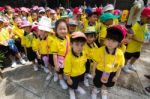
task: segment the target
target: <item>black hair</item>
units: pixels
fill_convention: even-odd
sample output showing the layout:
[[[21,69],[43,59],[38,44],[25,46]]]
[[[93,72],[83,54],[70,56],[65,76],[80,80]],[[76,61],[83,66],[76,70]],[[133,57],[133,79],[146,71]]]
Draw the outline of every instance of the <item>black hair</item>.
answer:
[[[86,36],[91,36],[91,35],[96,37],[97,33],[93,32],[89,33],[85,33]]]
[[[68,25],[66,21],[67,20],[61,19],[60,19],[56,21],[55,26],[55,31],[57,35],[57,31],[58,25],[62,22],[64,22],[66,25],[68,30]]]
[[[70,38],[71,43],[76,42],[86,42],[86,39],[82,37],[77,37],[79,38]]]
[[[98,17],[98,13],[97,12],[93,12],[89,14],[88,13],[88,17],[91,17],[93,15],[97,15]]]

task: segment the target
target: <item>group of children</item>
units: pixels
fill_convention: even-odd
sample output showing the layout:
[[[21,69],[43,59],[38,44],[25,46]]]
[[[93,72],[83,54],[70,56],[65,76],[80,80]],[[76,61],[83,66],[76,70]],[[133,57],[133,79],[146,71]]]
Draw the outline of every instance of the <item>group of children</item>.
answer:
[[[16,67],[16,58],[23,64],[27,64],[23,57],[27,56],[27,58],[32,64],[34,71],[38,71],[39,67],[43,69],[47,74],[46,80],[50,80],[53,74],[55,82],[59,80],[59,83],[62,89],[69,89],[70,99],[76,99],[75,93],[76,91],[81,94],[85,94],[86,92],[79,84],[83,82],[86,87],[90,87],[89,81],[93,80],[93,85],[91,95],[91,99],[97,99],[97,95],[100,91],[102,99],[107,99],[107,92],[108,88],[113,87],[115,84],[119,76],[122,69],[126,72],[133,70],[135,71],[133,64],[139,57],[141,52],[142,44],[150,44],[150,39],[145,40],[145,36],[148,32],[146,25],[150,20],[150,8],[148,7],[144,8],[141,14],[141,20],[135,23],[131,28],[133,32],[128,32],[124,25],[119,25],[118,16],[113,13],[114,9],[113,5],[110,4],[103,8],[103,14],[99,8],[86,8],[84,14],[81,9],[77,7],[72,11],[69,9],[67,9],[68,15],[65,15],[64,8],[60,7],[59,11],[56,11],[49,8],[38,8],[37,6],[33,7],[30,14],[28,8],[22,7],[18,12],[13,15],[11,6],[5,6],[7,13],[4,14],[6,15],[0,16],[0,50],[7,53],[10,57],[12,61],[12,67]]]

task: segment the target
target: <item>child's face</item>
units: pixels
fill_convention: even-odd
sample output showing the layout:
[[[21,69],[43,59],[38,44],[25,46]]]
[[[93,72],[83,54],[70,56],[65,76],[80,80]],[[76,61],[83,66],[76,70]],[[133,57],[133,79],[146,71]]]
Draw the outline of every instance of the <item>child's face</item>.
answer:
[[[56,31],[58,35],[59,36],[63,38],[65,38],[66,34],[67,34],[68,30],[66,23],[62,22],[58,25],[58,26]]]
[[[96,39],[96,35],[92,34],[86,36],[87,38],[87,42],[88,44],[92,44],[95,40]]]
[[[133,34],[129,34],[129,32],[126,37],[123,41],[124,44],[127,44],[132,40]]]
[[[110,19],[106,21],[105,24],[105,25],[109,26],[113,24],[113,19]]]
[[[150,18],[142,16],[141,17],[141,21],[145,24],[146,24],[150,23]]]
[[[92,22],[96,22],[98,20],[98,16],[94,14],[90,17],[90,21]]]
[[[40,30],[39,29],[39,33],[38,33],[40,37],[40,38],[44,39],[48,34],[46,31]]]
[[[15,22],[17,26],[20,26],[22,22],[23,21],[19,18],[15,19]]]
[[[83,47],[85,43],[83,42],[73,42],[72,45],[73,51],[78,55],[79,53],[80,55],[83,50]]]
[[[105,42],[105,44],[107,47],[107,48],[111,50],[112,49],[114,49],[118,47],[119,43],[118,41],[111,39],[107,38]]]
[[[72,33],[76,31],[77,26],[75,25],[69,25],[69,32]]]
[[[37,20],[38,18],[38,17],[37,13],[32,13],[32,18],[33,20]]]

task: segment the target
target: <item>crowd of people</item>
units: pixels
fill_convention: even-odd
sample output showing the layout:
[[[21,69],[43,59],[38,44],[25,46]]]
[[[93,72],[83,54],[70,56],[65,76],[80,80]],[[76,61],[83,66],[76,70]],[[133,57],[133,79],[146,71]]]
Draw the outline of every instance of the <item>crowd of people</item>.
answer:
[[[38,71],[40,67],[47,73],[46,80],[50,80],[53,74],[54,76],[54,82],[58,81],[62,89],[68,89],[70,97],[70,99],[76,99],[76,91],[82,94],[86,94],[86,91],[80,85],[81,82],[87,87],[91,86],[88,82],[93,80],[91,95],[91,99],[96,99],[99,92],[101,95],[102,99],[107,99],[107,92],[109,88],[114,86],[122,70],[126,73],[136,72],[136,69],[133,65],[140,56],[141,49],[143,44],[150,44],[150,35],[148,32],[147,24],[150,22],[150,7],[145,7],[140,3],[136,3],[134,7],[136,9],[133,13],[131,8],[131,10],[128,21],[128,10],[122,11],[114,8],[113,4],[109,4],[104,7],[96,7],[92,8],[90,7],[84,8],[76,7],[73,9],[67,9],[60,7],[54,10],[48,7],[45,8],[43,7],[34,6],[31,8],[22,7],[18,8],[13,8],[10,6],[0,7],[0,50],[12,60],[11,67],[15,69],[17,65],[17,61],[24,65],[29,61],[32,63],[33,69],[34,71]],[[127,20],[127,24],[123,24],[121,21],[126,22]],[[150,92],[150,88],[146,88],[147,91]]]

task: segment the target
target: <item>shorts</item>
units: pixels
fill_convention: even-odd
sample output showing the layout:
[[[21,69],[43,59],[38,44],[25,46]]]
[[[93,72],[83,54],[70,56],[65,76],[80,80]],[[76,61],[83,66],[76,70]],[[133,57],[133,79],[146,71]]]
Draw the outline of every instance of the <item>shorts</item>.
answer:
[[[6,46],[0,45],[0,51],[6,55],[4,56],[9,56],[10,55],[15,56],[17,53],[10,49],[9,46]]]
[[[124,56],[125,54],[125,59],[131,59],[133,57],[137,59],[140,57],[140,52],[128,53],[130,52],[125,52]]]
[[[31,47],[30,48],[26,48],[27,50],[27,57],[29,61],[34,61],[37,57],[36,53],[33,51]]]
[[[15,40],[15,44],[18,49],[19,52],[24,53],[25,51],[24,52],[24,48],[21,44],[21,42],[20,38],[16,39]]]
[[[54,54],[49,54],[49,63],[52,65],[50,66],[54,66],[53,55]]]
[[[115,84],[116,83],[111,80],[114,78],[114,77],[116,73],[117,72],[115,72],[110,73],[110,75],[107,83],[105,83],[101,82],[101,79],[103,72],[96,69],[96,74],[93,80],[94,86],[98,87],[96,88],[101,88],[103,84],[104,85],[107,87],[113,87]]]
[[[91,70],[90,66],[91,67],[92,60],[88,59],[86,63],[86,72],[84,73],[90,73],[90,68]]]
[[[76,90],[77,89],[80,82],[84,81],[84,74],[74,77],[71,77],[71,79],[73,83],[72,85],[68,85],[69,87],[70,88]]]

